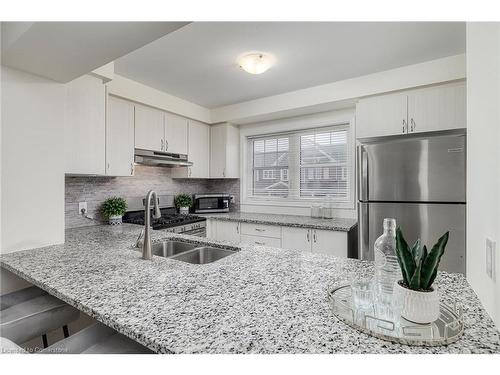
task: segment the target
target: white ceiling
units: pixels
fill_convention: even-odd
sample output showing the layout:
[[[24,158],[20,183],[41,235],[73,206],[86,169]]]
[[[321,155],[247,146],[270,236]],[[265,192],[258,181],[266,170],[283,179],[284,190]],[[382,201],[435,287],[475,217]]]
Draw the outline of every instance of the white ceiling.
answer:
[[[61,82],[67,82],[106,64],[134,50],[187,24],[186,22],[1,22],[1,58],[2,64]]]
[[[368,23],[312,22],[195,22],[181,28],[115,61],[115,71],[119,74],[200,105],[211,108],[232,104],[395,68],[465,52],[465,23],[427,22]],[[236,63],[237,56],[244,52],[256,50],[272,53],[277,59],[276,65],[262,75],[251,75],[240,69]]]

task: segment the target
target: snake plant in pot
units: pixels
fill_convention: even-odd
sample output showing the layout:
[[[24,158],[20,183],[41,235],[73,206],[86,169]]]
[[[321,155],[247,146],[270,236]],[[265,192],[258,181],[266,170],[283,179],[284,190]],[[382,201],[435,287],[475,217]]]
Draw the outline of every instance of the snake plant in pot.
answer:
[[[410,321],[421,324],[430,323],[438,319],[440,312],[438,287],[433,287],[433,283],[436,277],[440,261],[448,241],[449,232],[447,232],[439,238],[436,243],[429,252],[425,245],[422,247],[419,239],[411,248],[407,243],[399,226],[396,230],[396,254],[402,273],[403,279],[396,282],[394,289],[394,299],[400,303],[402,317]]]

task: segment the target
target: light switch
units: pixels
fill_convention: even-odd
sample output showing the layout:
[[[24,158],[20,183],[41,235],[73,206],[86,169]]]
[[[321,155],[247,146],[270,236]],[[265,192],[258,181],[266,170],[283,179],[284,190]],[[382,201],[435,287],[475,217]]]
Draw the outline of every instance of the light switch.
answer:
[[[496,281],[496,242],[489,238],[486,238],[486,272],[489,277],[494,281]]]

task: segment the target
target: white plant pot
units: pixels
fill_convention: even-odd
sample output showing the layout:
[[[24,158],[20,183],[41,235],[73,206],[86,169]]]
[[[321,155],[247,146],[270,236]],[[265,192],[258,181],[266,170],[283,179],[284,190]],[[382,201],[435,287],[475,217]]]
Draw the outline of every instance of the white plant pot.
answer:
[[[402,286],[397,282],[395,282],[393,296],[394,300],[399,302],[401,309],[401,316],[407,320],[419,324],[425,324],[433,322],[437,320],[440,314],[440,299],[438,291],[434,286],[432,291],[416,291],[408,289]]]
[[[118,225],[122,224],[122,216],[120,215],[113,215],[115,216],[110,216],[108,220],[110,225]]]
[[[185,215],[189,214],[189,207],[180,207],[179,210],[180,214],[184,214]]]

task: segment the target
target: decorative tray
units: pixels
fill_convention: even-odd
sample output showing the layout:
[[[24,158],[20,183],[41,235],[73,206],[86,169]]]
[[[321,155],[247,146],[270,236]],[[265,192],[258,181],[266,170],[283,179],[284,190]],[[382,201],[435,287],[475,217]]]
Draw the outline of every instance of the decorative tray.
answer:
[[[436,346],[447,345],[458,340],[462,334],[464,328],[462,310],[455,302],[453,306],[443,302],[440,303],[440,316],[435,322],[428,324],[418,324],[410,322],[401,317],[391,318],[387,318],[378,312],[375,304],[368,308],[359,309],[354,306],[351,294],[351,288],[349,284],[334,288],[328,292],[328,299],[334,315],[340,320],[352,327],[366,334],[385,340],[406,345],[421,346]]]

